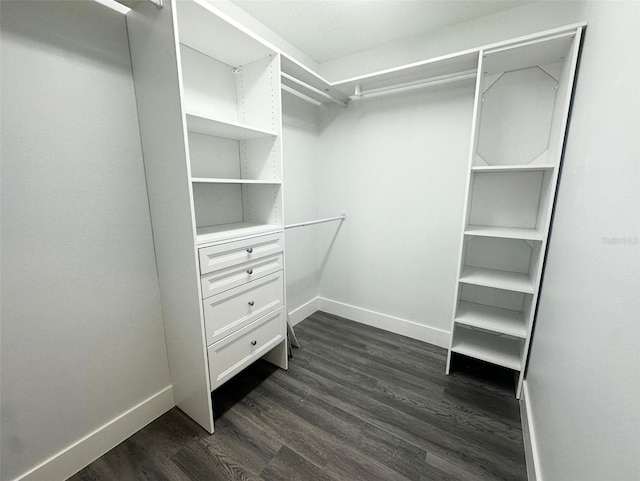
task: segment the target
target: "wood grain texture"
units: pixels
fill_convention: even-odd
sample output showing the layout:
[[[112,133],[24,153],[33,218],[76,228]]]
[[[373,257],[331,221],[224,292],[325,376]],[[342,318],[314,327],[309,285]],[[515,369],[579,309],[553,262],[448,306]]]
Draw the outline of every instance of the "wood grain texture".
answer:
[[[261,360],[218,389],[213,395],[217,433],[209,435],[177,409],[172,410],[72,477],[71,481],[134,480],[275,480],[364,481],[527,480],[518,403],[513,397],[513,377],[498,369],[463,358],[455,358],[452,376],[444,376],[446,350],[317,311],[295,328],[302,348],[295,350],[287,372]]]

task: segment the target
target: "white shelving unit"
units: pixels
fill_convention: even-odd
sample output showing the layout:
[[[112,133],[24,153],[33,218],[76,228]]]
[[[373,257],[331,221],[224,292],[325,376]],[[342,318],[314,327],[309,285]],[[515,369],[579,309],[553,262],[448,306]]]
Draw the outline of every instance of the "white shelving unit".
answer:
[[[282,194],[282,168],[280,54],[243,27],[216,9],[213,3],[202,0],[165,0],[162,10],[146,2],[137,2],[127,16],[137,102],[163,307],[168,356],[176,404],[209,432],[214,432],[212,391],[261,356],[281,367],[287,369]]]
[[[516,397],[520,396],[539,292],[560,165],[582,29],[579,25],[548,35],[481,49],[478,56],[479,74],[477,80],[469,169],[451,339],[446,371],[450,372],[453,353],[475,358],[514,370],[518,375]]]

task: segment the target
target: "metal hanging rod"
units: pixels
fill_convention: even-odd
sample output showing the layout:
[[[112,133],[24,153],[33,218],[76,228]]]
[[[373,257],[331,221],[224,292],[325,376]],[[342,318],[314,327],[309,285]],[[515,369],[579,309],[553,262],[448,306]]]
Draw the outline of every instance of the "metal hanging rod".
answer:
[[[287,229],[301,227],[323,223],[334,221],[342,221],[346,220],[346,214],[342,213],[341,215],[335,217],[331,217],[322,219],[309,221],[298,223],[287,225],[283,228]]]
[[[366,96],[370,96],[400,91],[405,91],[429,86],[442,85],[468,80],[475,79],[477,74],[477,70],[473,69],[453,74],[449,74],[420,80],[367,90],[363,90],[360,84],[355,85],[355,94],[350,98],[357,99]]]
[[[282,72],[281,75],[283,79],[287,80],[296,85],[306,90],[329,100],[342,106],[347,106],[347,102],[338,99],[326,92],[321,90],[298,79],[286,73]],[[308,96],[303,90],[301,94]],[[296,88],[289,85],[290,88],[297,90]]]
[[[306,95],[295,89],[284,84],[281,84],[281,88],[282,90],[290,93],[306,101],[315,105],[315,106],[319,106],[323,104],[322,103]]]

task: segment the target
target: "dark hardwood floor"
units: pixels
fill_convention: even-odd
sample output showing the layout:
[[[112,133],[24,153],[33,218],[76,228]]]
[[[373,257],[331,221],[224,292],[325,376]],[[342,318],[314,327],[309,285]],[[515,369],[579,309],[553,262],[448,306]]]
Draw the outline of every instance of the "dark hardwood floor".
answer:
[[[310,481],[465,480],[527,480],[518,403],[514,397],[513,375],[461,358],[456,360],[451,377],[444,374],[446,350],[330,315],[318,312],[295,327],[302,349],[295,349],[287,372],[261,360],[213,393],[217,433],[209,435],[176,407],[70,478],[74,481],[123,480],[295,480]]]

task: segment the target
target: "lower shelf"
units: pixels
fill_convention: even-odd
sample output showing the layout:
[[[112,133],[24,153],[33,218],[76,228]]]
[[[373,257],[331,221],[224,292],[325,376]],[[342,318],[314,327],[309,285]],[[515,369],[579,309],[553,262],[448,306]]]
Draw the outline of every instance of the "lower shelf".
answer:
[[[455,320],[456,323],[463,324],[480,329],[500,334],[504,334],[518,338],[524,339],[526,336],[525,326],[522,312],[498,308],[470,302],[460,301],[457,308]]]
[[[262,224],[245,222],[199,227],[197,229],[197,237],[196,241],[198,245],[229,239],[255,235],[282,230],[282,225],[270,224]]]
[[[491,334],[481,331],[460,327],[455,330],[451,351],[454,352],[495,364],[518,371],[522,369],[521,362],[521,353],[523,346],[522,341]]]

